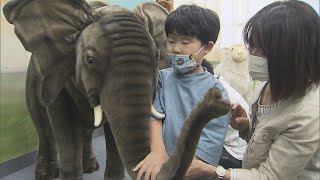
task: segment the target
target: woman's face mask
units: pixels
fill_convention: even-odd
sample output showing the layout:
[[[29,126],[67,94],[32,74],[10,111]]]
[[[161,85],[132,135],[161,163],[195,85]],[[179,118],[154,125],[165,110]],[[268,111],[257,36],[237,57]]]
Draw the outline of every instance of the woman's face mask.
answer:
[[[249,73],[251,77],[255,80],[263,81],[267,81],[269,80],[268,69],[268,63],[266,58],[261,57],[257,56],[249,55]]]
[[[199,51],[194,54],[190,55],[178,55],[167,53],[167,55],[168,59],[171,64],[171,65],[177,72],[182,73],[187,73],[191,72],[196,69],[199,64],[201,63],[202,59],[201,60],[199,63],[196,62],[195,57],[198,53],[199,54],[204,47],[205,46],[202,46]]]

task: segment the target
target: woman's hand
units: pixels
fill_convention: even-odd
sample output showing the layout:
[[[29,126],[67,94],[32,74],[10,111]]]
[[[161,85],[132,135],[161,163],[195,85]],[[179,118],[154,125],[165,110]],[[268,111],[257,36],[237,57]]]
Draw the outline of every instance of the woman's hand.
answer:
[[[208,176],[213,177],[215,174],[215,167],[208,164],[204,162],[203,161],[196,158],[194,158],[186,174],[183,179],[184,180],[190,180],[201,177],[206,176]]]
[[[231,127],[242,132],[247,130],[249,126],[249,119],[247,115],[245,110],[244,109],[241,105],[236,103],[237,104],[232,104],[231,109],[231,121],[230,123]]]
[[[139,179],[145,174],[144,180],[155,180],[158,173],[163,164],[169,159],[168,154],[167,156],[166,152],[160,153],[162,152],[150,152],[145,158],[145,159],[140,162],[133,170],[133,171],[137,171],[139,170],[137,178],[137,180],[141,180]]]

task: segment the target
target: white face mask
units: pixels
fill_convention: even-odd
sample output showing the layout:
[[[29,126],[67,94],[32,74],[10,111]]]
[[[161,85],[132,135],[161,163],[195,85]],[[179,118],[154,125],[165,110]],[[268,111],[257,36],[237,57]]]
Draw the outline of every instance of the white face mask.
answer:
[[[249,55],[249,73],[251,77],[255,80],[262,81],[267,81],[269,80],[268,69],[268,63],[266,58],[261,57],[257,56]]]

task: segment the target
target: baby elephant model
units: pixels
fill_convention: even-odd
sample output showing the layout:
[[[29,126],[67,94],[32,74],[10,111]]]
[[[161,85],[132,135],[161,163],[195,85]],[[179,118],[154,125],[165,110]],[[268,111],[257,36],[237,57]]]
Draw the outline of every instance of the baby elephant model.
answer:
[[[27,101],[27,106],[39,136],[39,149],[36,170],[36,179],[51,179],[59,175],[61,179],[76,180],[83,179],[83,173],[95,171],[98,167],[91,146],[91,138],[93,129],[104,124],[105,135],[106,139],[107,158],[104,178],[116,180],[124,179],[124,168],[134,180],[138,174],[132,170],[150,151],[150,138],[149,121],[153,96],[158,76],[158,65],[161,54],[158,49],[162,49],[160,40],[161,32],[156,30],[156,25],[146,20],[153,16],[147,13],[156,13],[159,21],[163,23],[167,13],[163,8],[152,2],[139,7],[133,12],[118,6],[103,6],[93,10],[84,0],[14,0],[6,4],[3,10],[7,20],[15,26],[15,32],[26,50],[30,51],[32,55],[27,71],[26,93]],[[226,114],[230,110],[230,105],[222,99],[220,92],[216,89],[211,89],[187,118],[173,154],[170,158],[162,167],[157,177],[158,180],[177,180],[182,179],[192,161],[200,134],[205,124],[212,119]]]

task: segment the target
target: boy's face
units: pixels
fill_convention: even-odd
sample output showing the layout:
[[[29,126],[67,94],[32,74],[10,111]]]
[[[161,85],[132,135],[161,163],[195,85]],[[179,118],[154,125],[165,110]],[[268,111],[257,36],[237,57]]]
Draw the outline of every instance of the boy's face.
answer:
[[[201,48],[203,46],[201,42],[198,38],[195,37],[185,36],[174,33],[175,34],[168,34],[167,43],[167,52],[171,54],[189,55],[197,53]],[[207,53],[206,47],[205,46],[195,57],[196,61],[198,62],[202,60],[203,58]]]

